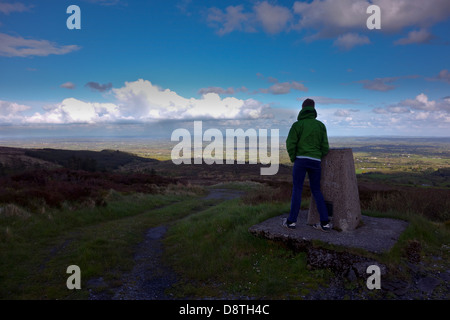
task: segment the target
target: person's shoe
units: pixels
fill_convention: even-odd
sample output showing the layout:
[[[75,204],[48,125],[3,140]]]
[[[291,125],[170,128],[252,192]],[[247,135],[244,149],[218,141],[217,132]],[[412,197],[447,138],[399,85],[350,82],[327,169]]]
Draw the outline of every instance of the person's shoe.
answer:
[[[316,223],[318,224],[314,224],[313,227],[314,228],[318,230],[324,231],[325,232],[329,232],[331,228],[329,223],[323,225],[320,223]]]
[[[282,226],[286,228],[293,229],[297,228],[296,227],[296,226],[295,222],[288,222],[287,218],[284,218],[282,221]]]

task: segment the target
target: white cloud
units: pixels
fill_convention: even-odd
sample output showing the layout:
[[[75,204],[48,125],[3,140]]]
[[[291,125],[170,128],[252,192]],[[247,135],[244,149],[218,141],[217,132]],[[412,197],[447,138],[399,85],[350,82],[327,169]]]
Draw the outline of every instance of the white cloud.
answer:
[[[349,117],[353,114],[351,113],[359,112],[359,110],[351,109],[339,109],[334,112],[334,114],[335,116],[340,117]]]
[[[271,34],[275,34],[285,30],[289,22],[293,16],[289,9],[285,7],[276,5],[272,5],[265,1],[264,2],[258,3],[254,7],[254,11],[256,15],[256,19],[260,22],[266,32]]]
[[[198,90],[198,92],[200,95],[204,95],[208,93],[215,93],[221,95],[222,94],[231,95],[240,92],[248,92],[248,89],[244,86],[237,88],[230,87],[226,89],[220,87],[210,86],[211,87],[202,88]]]
[[[219,95],[232,95],[236,93],[243,93],[256,94],[260,93],[269,94],[279,95],[283,94],[287,94],[294,90],[307,92],[308,88],[303,84],[297,81],[293,81],[279,82],[279,80],[275,78],[270,76],[266,78],[261,74],[257,73],[258,78],[263,79],[272,84],[272,85],[267,88],[260,88],[251,92],[250,93],[248,88],[244,86],[236,88],[230,87],[226,89],[221,87],[216,87],[212,86],[204,88],[199,89],[198,92],[201,96],[210,93],[215,93]]]
[[[0,56],[13,57],[43,56],[47,56],[53,54],[57,55],[61,55],[69,53],[80,49],[80,47],[76,45],[71,45],[61,46],[51,42],[47,40],[41,40],[25,39],[21,37],[14,37],[0,32]]]
[[[367,79],[356,81],[354,82],[363,84],[363,88],[370,90],[381,91],[387,91],[392,90],[396,88],[397,87],[391,83],[393,83],[401,79],[415,79],[419,77],[418,75],[409,75],[405,76],[388,77],[380,78],[376,78],[372,80]]]
[[[326,37],[335,36],[350,31],[365,30],[367,17],[366,8],[372,4],[380,7],[382,19],[381,26],[381,31],[389,32],[400,31],[405,28],[414,27],[428,28],[436,23],[447,19],[450,15],[450,2],[446,0],[376,0],[369,1],[365,0],[315,0],[309,3],[303,2],[295,2],[293,7],[295,14],[302,16],[297,24],[300,29],[314,29],[318,32],[314,37]]]
[[[243,12],[244,9],[242,5],[236,6],[229,6],[223,11],[217,8],[210,8],[208,14],[207,20],[212,26],[218,29],[217,32],[220,35],[224,35],[231,32],[236,31],[255,32],[255,29],[248,22],[250,18],[247,14]]]
[[[450,100],[445,98],[438,100],[429,100],[428,96],[423,93],[421,93],[413,99],[406,99],[399,102],[395,104],[391,104],[384,109],[388,113],[415,113],[416,111],[420,111],[440,113],[446,113],[450,114]],[[376,108],[378,113],[381,113],[382,109]]]
[[[0,4],[0,12],[7,15],[12,12],[22,12],[27,11],[33,6],[28,6],[21,3],[15,2],[17,3],[7,3],[3,2],[1,3]]]
[[[425,110],[430,111],[445,110],[449,111],[448,109],[449,105],[446,101],[441,103],[437,103],[436,101],[429,101],[428,97],[425,94],[421,93],[413,99],[407,99],[402,101],[397,105],[401,106],[415,110]]]
[[[356,46],[361,45],[369,44],[371,43],[368,37],[367,36],[359,35],[355,33],[347,33],[342,35],[341,35],[335,40],[333,44],[341,49],[345,50],[349,50]]]
[[[70,82],[66,82],[60,85],[61,88],[71,89],[75,89],[76,85],[74,83]]]
[[[394,85],[388,84],[398,80],[398,77],[387,77],[385,78],[378,78],[371,80],[360,80],[356,82],[358,83],[362,83],[364,88],[369,90],[382,91],[388,91],[394,89],[395,87]]]
[[[4,33],[0,33],[0,56],[11,57],[47,56],[52,54],[59,55],[66,54],[80,49],[80,47],[76,45],[68,45],[62,46],[47,40],[26,39],[19,36],[11,36]],[[34,5],[25,5],[19,2],[12,3],[0,2],[0,12],[7,15],[13,12],[22,12],[29,11]]]
[[[421,0],[373,0],[372,3],[379,6],[381,8],[382,16],[382,29],[389,32],[394,31],[398,31],[404,28],[411,27],[416,27],[427,28],[437,23],[446,19],[450,16],[450,2],[447,0],[429,0],[425,1]]]
[[[31,107],[13,102],[5,101],[0,100],[0,122],[3,123],[19,122],[21,121],[23,117],[22,112],[29,110]]]
[[[388,113],[386,109],[381,107],[377,107],[372,110],[372,111],[377,114],[386,114]]]
[[[256,3],[253,7],[251,11],[245,11],[243,5],[229,6],[223,10],[216,8],[209,8],[207,19],[211,26],[217,29],[218,35],[223,35],[234,31],[255,32],[260,28],[270,34],[275,34],[287,30],[290,21],[292,20],[293,16],[290,9],[286,7],[277,5],[273,5],[265,1]]]
[[[429,119],[427,118],[431,115],[430,114],[429,112],[418,112],[420,113],[416,113],[414,117],[417,120],[424,120]]]
[[[388,106],[386,109],[388,113],[410,113],[410,109],[406,107],[399,105],[391,105],[393,106]]]
[[[407,37],[406,38],[402,38],[394,42],[394,44],[400,45],[404,45],[418,43],[426,43],[431,42],[429,41],[433,39],[433,35],[427,30],[425,29],[421,29],[417,31],[413,31],[409,32]]]
[[[31,113],[31,107],[14,102],[0,101],[0,124],[86,124],[90,125],[101,124],[118,124],[122,122],[149,123],[174,120],[180,121],[205,120],[212,120],[211,124],[229,125],[233,123],[249,127],[280,128],[288,128],[296,119],[299,110],[273,109],[254,99],[243,100],[232,97],[222,98],[216,93],[207,93],[198,98],[186,98],[169,89],[160,88],[149,81],[140,79],[126,84],[120,88],[112,89],[111,96],[115,99],[110,103],[88,102],[73,98],[64,99],[61,103],[46,106],[40,111]],[[425,94],[421,93],[414,98],[404,100],[382,107],[357,109],[320,107],[320,104],[339,104],[355,102],[351,99],[335,99],[323,97],[315,97],[318,119],[326,123],[330,135],[344,134],[349,135],[380,134],[417,135],[444,135],[450,122],[450,98],[431,99]]]
[[[89,88],[94,91],[104,92],[110,90],[112,87],[112,83],[102,84],[101,84],[97,82],[88,82],[85,86]]]
[[[210,93],[223,94],[234,94],[235,92],[234,88],[231,87],[227,89],[224,89],[220,87],[206,87],[208,88],[203,88],[199,89],[198,93],[202,95]]]
[[[442,69],[437,76],[431,78],[427,78],[426,80],[433,81],[441,81],[445,82],[450,83],[450,72],[446,69]]]
[[[259,92],[264,93],[269,93],[277,95],[282,94],[286,94],[291,92],[291,88],[292,89],[300,91],[304,91],[306,92],[309,90],[304,85],[298,82],[294,81],[290,82],[288,82],[276,83],[266,89],[259,89]]]
[[[309,38],[312,39],[327,37],[333,37],[351,30],[360,30],[366,27],[366,23],[367,17],[366,10],[369,5],[367,1],[343,0],[339,1],[327,0],[321,1],[315,0],[309,3],[296,1],[293,6],[294,13],[300,17],[297,26],[299,30],[309,29],[316,30],[318,33]]]
[[[433,134],[440,135],[445,134],[450,122],[450,99],[445,98],[437,100],[430,100],[427,95],[421,93],[413,99],[406,99],[394,104],[389,105],[385,107],[379,107],[372,109],[373,113],[379,115],[375,118],[375,122],[380,123],[384,120],[388,121],[396,125],[397,132],[407,132],[418,135],[422,134],[427,135]]]
[[[308,92],[308,88],[301,83],[297,81],[283,82],[280,83],[279,80],[273,77],[267,77],[266,80],[270,83],[274,83],[268,88],[261,88],[253,93],[268,93],[276,95],[290,93],[292,89],[293,90]],[[264,79],[264,77],[261,73],[257,73],[258,78],[263,79]]]
[[[31,107],[24,105],[22,105],[17,103],[5,101],[0,100],[0,115],[14,114],[20,112],[28,110]]]
[[[450,122],[450,98],[446,97],[439,99],[431,99],[426,95],[422,93],[413,98],[401,100],[401,101],[384,106],[380,106],[373,108],[348,109],[321,107],[316,105],[316,109],[318,113],[318,119],[322,121],[326,124],[329,135],[349,135],[353,136],[364,135],[393,135],[416,136],[448,136],[448,129]]]
[[[52,106],[48,106],[45,108],[46,112],[42,113],[37,112],[32,116],[24,118],[25,123],[61,124],[72,123],[87,123],[110,122],[122,119],[119,108],[115,104],[109,103],[96,103],[86,102],[73,98],[67,98],[60,103]]]
[[[322,108],[315,106],[318,114],[318,120],[322,121],[327,127],[327,131],[330,136],[342,135],[341,134],[354,136],[367,134],[377,127],[377,123],[375,120],[375,124],[372,123],[374,116],[366,111],[361,110],[334,108]],[[386,125],[383,122],[382,126]]]
[[[163,89],[146,80],[141,79],[134,82],[126,82],[124,87],[112,90],[117,100],[123,114],[131,116],[138,120],[187,119],[201,118],[218,119],[236,119],[257,118],[261,116],[267,107],[261,103],[253,99],[242,100],[232,97],[222,98],[216,93],[205,93],[200,99],[192,98],[186,98],[169,89]]]
[[[339,0],[314,0],[309,2],[301,1],[295,1],[292,6],[274,5],[266,1],[256,3],[249,10],[245,9],[244,5],[230,6],[223,10],[218,8],[209,8],[207,19],[211,26],[215,28],[220,36],[234,31],[251,32],[256,32],[261,29],[270,34],[275,34],[285,31],[297,30],[305,33],[304,39],[311,41],[326,38],[336,38],[335,45],[345,49],[350,49],[355,46],[370,43],[369,37],[360,34],[368,31],[366,23],[369,16],[366,11],[370,5],[376,5],[380,7],[381,13],[381,32],[388,33],[401,33],[408,29],[409,33],[395,42],[396,44],[426,43],[434,37],[430,31],[432,26],[450,17],[450,0]]]
[[[119,0],[87,0],[87,1],[95,4],[99,4],[105,6],[111,6],[116,5],[122,2]]]
[[[272,117],[269,107],[254,99],[241,100],[234,97],[221,98],[217,93],[206,93],[200,98],[186,98],[169,89],[163,89],[146,80],[141,79],[133,82],[126,82],[123,87],[112,89],[112,94],[115,99],[113,103],[86,102],[75,98],[68,98],[59,103],[43,107],[43,112],[36,112],[30,116],[24,116],[21,112],[32,109],[30,107],[0,100],[0,123],[58,124],[85,123],[89,124],[102,123],[110,123],[126,121],[144,122],[166,120],[184,120],[201,119],[224,120],[229,119],[240,120],[267,119]]]
[[[333,98],[322,96],[310,96],[308,97],[300,97],[296,99],[299,101],[303,101],[307,98],[309,98],[315,101],[316,105],[319,104],[327,105],[334,104],[342,104],[346,105],[351,104],[359,104],[358,100],[353,99],[337,98]]]

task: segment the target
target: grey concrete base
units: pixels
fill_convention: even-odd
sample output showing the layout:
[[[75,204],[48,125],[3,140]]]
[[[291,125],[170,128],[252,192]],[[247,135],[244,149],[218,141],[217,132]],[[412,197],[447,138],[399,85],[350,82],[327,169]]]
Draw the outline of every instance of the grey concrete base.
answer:
[[[380,253],[389,251],[397,241],[400,235],[408,226],[408,222],[395,219],[370,217],[362,215],[362,226],[350,231],[341,231],[332,230],[329,232],[325,232],[318,230],[307,224],[307,219],[308,211],[301,211],[298,218],[296,229],[287,229],[281,225],[283,218],[287,218],[288,214],[281,215],[267,220],[249,228],[249,232],[255,235],[264,237],[273,240],[278,240],[293,243],[299,246],[308,246],[314,240],[318,240],[335,245],[364,249],[370,252]]]

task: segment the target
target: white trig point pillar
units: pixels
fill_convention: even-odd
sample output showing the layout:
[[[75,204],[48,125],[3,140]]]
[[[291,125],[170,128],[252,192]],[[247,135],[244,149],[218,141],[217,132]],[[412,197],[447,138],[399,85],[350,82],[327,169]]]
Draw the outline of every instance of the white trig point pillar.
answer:
[[[322,170],[321,183],[321,189],[329,211],[332,215],[330,218],[334,229],[342,231],[350,231],[357,228],[361,220],[361,212],[358,187],[357,182],[353,156],[352,149],[348,148],[331,148],[328,154],[322,159],[321,166]],[[307,224],[314,224],[320,221],[315,201],[312,197],[310,204]]]

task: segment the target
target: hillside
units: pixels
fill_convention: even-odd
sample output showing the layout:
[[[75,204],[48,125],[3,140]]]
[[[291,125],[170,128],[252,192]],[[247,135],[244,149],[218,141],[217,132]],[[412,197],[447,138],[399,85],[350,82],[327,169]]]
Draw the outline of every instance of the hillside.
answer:
[[[90,199],[97,203],[103,203],[102,196],[110,190],[125,192],[144,192],[153,193],[171,183],[189,185],[207,186],[235,181],[251,181],[264,184],[274,189],[270,194],[259,195],[265,199],[277,201],[290,201],[292,169],[290,165],[280,164],[278,172],[275,176],[260,176],[260,164],[210,165],[204,164],[176,165],[170,160],[158,160],[135,155],[130,152],[107,150],[100,151],[23,148],[0,147],[0,175],[2,182],[0,189],[0,202],[11,201],[30,207],[29,203],[37,203],[52,206],[60,206],[62,202]],[[431,188],[404,183],[405,179],[432,177],[439,179],[445,185],[450,178],[448,168],[439,168],[438,170],[414,175],[402,173],[385,174],[381,173],[357,174],[358,186],[362,209],[379,211],[400,210],[412,210],[436,221],[445,221],[450,219],[450,189],[439,187]],[[306,181],[304,191],[305,196],[309,198],[309,187]]]
[[[320,299],[320,297],[365,299],[372,294],[354,280],[334,275],[328,270],[311,270],[303,253],[296,255],[282,246],[253,237],[247,230],[250,226],[288,211],[292,186],[291,165],[281,165],[276,176],[260,176],[260,165],[175,165],[169,160],[159,160],[141,157],[128,152],[106,150],[98,151],[1,147],[0,152],[1,173],[0,181],[0,298],[33,299],[109,299],[125,287],[133,291],[125,296],[134,298],[134,276],[149,275],[147,263],[135,260],[136,255],[151,253],[172,267],[180,281],[175,284],[171,281],[166,296],[176,298],[215,296],[235,299],[245,297]],[[412,221],[396,248],[382,259],[394,270],[386,284],[386,289],[374,298],[429,298],[445,296],[445,277],[448,273],[448,228],[450,217],[450,189],[395,184],[385,179],[367,179],[367,175],[357,175],[361,208],[366,215],[385,216]],[[83,291],[69,293],[64,285],[67,275],[61,271],[74,262],[83,269]],[[239,194],[240,199],[230,200],[204,196],[223,192]],[[306,210],[311,200],[309,188],[305,183],[302,210]],[[167,236],[156,239],[151,230],[167,230]],[[432,281],[431,285],[417,286],[418,281]],[[425,288],[426,293],[416,292],[416,288]],[[136,282],[146,287],[149,281]],[[153,268],[162,269],[158,264],[152,263]],[[152,293],[136,289],[139,294]],[[159,285],[159,278],[150,283]]]

